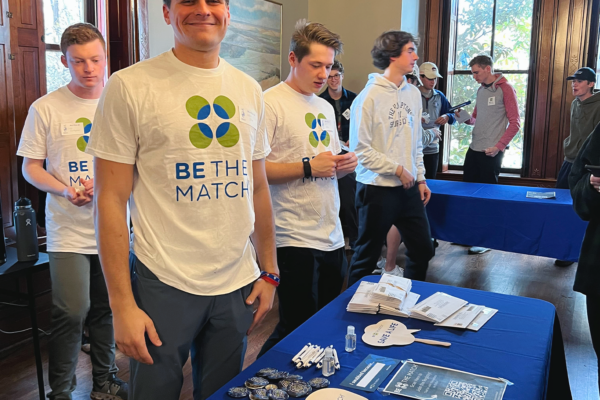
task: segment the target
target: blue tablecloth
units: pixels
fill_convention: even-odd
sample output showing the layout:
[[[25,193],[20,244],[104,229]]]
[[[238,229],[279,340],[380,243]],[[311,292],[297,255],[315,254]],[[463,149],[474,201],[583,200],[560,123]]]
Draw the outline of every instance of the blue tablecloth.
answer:
[[[428,185],[432,192],[431,202],[426,207],[433,237],[443,240],[473,246],[481,246],[504,251],[555,258],[562,260],[577,261],[587,224],[579,218],[572,208],[572,199],[568,190],[482,184],[449,181],[429,180]],[[556,199],[531,199],[526,197],[527,191],[556,192]]]
[[[478,332],[436,327],[431,323],[418,320],[382,315],[370,315],[346,312],[346,307],[357,287],[358,283],[342,294],[213,395],[210,399],[230,399],[226,393],[228,388],[241,385],[261,368],[272,367],[292,373],[299,373],[307,380],[322,374],[314,368],[296,370],[290,359],[308,342],[322,346],[333,345],[338,352],[341,369],[329,378],[333,387],[339,387],[344,378],[369,354],[382,355],[401,360],[411,359],[415,361],[442,366],[492,377],[500,377],[515,383],[508,387],[504,399],[509,400],[531,400],[544,399],[547,389],[555,316],[555,307],[545,301],[422,282],[413,281],[412,291],[421,295],[421,300],[440,290],[473,303],[499,309],[498,313]],[[417,337],[452,342],[450,349],[417,343],[402,347],[378,348],[365,345],[360,338],[365,327],[387,318],[399,320],[410,328],[423,329],[414,335]],[[358,337],[357,348],[352,354],[344,352],[344,337],[348,325],[355,325]],[[370,399],[384,399],[382,393],[355,392]],[[364,280],[377,281],[379,276],[368,276]],[[385,386],[399,367],[384,382]]]

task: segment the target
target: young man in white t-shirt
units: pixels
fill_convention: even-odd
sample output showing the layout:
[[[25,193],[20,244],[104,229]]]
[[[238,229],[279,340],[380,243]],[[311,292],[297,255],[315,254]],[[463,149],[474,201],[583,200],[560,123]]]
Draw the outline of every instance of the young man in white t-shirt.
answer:
[[[276,227],[277,261],[281,271],[282,283],[278,290],[280,322],[261,350],[262,354],[332,300],[340,293],[347,266],[344,249],[344,240],[339,215],[340,203],[337,180],[354,171],[357,161],[354,153],[339,155],[341,151],[336,125],[335,111],[327,101],[316,95],[326,82],[336,55],[342,50],[341,38],[320,24],[300,20],[292,37],[289,56],[290,73],[285,81],[265,92],[265,108],[267,131],[272,151],[267,158],[266,169],[271,190]]]
[[[175,49],[112,74],[100,101],[87,151],[95,157],[96,197],[95,204],[99,247],[114,316],[115,338],[119,349],[131,358],[130,398],[136,400],[175,400],[179,398],[183,379],[183,367],[191,350],[195,400],[205,399],[241,371],[247,336],[271,308],[279,278],[275,254],[275,233],[269,189],[263,160],[270,151],[265,132],[263,93],[257,82],[219,57],[220,46],[230,21],[229,7],[225,0],[165,0],[163,7],[165,21],[174,28]],[[133,236],[130,278],[128,262],[129,246],[125,207],[130,197]],[[255,247],[263,272],[256,266]],[[257,311],[252,313],[255,299],[260,301]]]
[[[40,190],[47,192],[46,211],[47,244],[52,284],[52,333],[49,346],[49,369],[50,399],[71,399],[76,386],[75,372],[81,343],[83,325],[87,318],[90,336],[93,383],[91,399],[127,399],[127,384],[116,378],[115,349],[111,312],[106,285],[99,260],[94,227],[92,203],[94,193],[92,156],[85,153],[97,105],[103,89],[106,63],[105,42],[100,32],[92,24],[76,24],[67,28],[61,37],[62,63],[70,70],[71,82],[34,102],[31,106],[23,130],[17,155],[24,157],[23,174],[27,181]],[[42,166],[46,159],[46,169]]]
[[[410,33],[399,31],[387,31],[377,39],[371,53],[374,65],[383,70],[384,74],[370,74],[368,83],[353,103],[350,130],[350,148],[356,152],[359,162],[357,168],[357,204],[359,220],[359,234],[356,246],[357,250],[352,259],[348,284],[350,286],[373,271],[381,252],[381,245],[391,226],[396,226],[400,232],[407,248],[404,276],[410,279],[425,280],[429,261],[434,253],[427,216],[424,207],[432,196],[425,180],[425,170],[423,162],[421,121],[422,115],[422,105],[420,91],[408,82],[404,75],[411,74],[417,58],[415,40]]]

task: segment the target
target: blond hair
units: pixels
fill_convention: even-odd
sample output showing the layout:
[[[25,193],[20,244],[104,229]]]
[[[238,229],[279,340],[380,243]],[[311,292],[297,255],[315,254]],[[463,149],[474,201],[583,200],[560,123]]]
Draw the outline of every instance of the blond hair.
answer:
[[[339,35],[332,32],[322,24],[318,23],[310,23],[305,19],[297,21],[290,45],[290,52],[294,52],[299,62],[310,52],[310,45],[313,43],[321,44],[333,49],[336,56],[341,53],[343,44]]]

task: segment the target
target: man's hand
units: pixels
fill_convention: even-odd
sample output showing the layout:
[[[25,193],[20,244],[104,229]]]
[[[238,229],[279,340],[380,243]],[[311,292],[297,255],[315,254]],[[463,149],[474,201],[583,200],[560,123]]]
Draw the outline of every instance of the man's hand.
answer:
[[[329,151],[318,154],[315,158],[313,158],[310,162],[311,169],[313,177],[329,178],[335,176],[336,172],[336,168],[338,161],[343,160],[344,155],[338,156],[334,155]]]
[[[271,309],[273,304],[276,287],[262,279],[258,279],[254,284],[250,294],[246,300],[246,304],[252,305],[257,298],[259,299],[259,305],[254,315],[253,322],[246,334],[250,335],[254,328],[259,325]]]
[[[358,161],[357,157],[354,152],[349,152],[340,156],[340,157],[344,157],[337,163],[336,169],[338,174],[345,174],[352,173],[355,169],[357,165]]]
[[[415,179],[411,173],[410,171],[406,170],[403,166],[399,166],[396,171],[396,175],[401,181],[404,189],[408,189],[412,187],[415,183]]]
[[[78,192],[75,188],[68,186],[63,191],[63,196],[70,202],[74,205],[78,207],[84,206],[92,201],[91,197],[87,196],[82,192]]]
[[[146,343],[145,334],[147,333],[149,340],[157,347],[162,345],[152,320],[148,317],[149,316],[136,305],[122,310],[118,309],[113,309],[113,325],[115,338],[115,342],[121,352],[125,355],[145,364],[153,364],[153,360],[148,351]]]
[[[418,186],[421,196],[422,202],[423,200],[424,205],[427,205],[431,197],[431,192],[426,183],[424,184],[418,184]]]
[[[449,117],[445,114],[436,119],[434,123],[438,125],[443,125],[447,123],[449,119]]]
[[[454,112],[456,118],[457,117],[458,118],[460,113],[462,110],[460,107],[458,110],[457,108]]]
[[[85,191],[85,195],[89,197],[93,197],[94,193],[94,180],[92,177],[90,180],[86,180],[82,178],[80,180],[84,187]]]
[[[599,192],[600,192],[600,177],[597,177],[593,175],[591,175],[590,178],[590,183],[594,188],[596,190]]]
[[[432,128],[433,133],[434,132],[436,140],[438,141],[441,140],[441,132],[440,130],[436,128]]]
[[[499,149],[498,148],[494,146],[495,147],[486,148],[485,151],[486,156],[493,157],[494,157],[499,153]]]

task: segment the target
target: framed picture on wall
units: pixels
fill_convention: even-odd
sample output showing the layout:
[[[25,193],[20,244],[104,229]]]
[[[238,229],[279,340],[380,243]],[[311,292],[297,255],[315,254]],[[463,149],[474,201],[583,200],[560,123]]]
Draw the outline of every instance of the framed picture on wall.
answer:
[[[230,3],[231,22],[226,35],[221,45],[220,56],[239,69],[256,79],[264,90],[281,82],[282,4],[269,0],[237,0]]]

